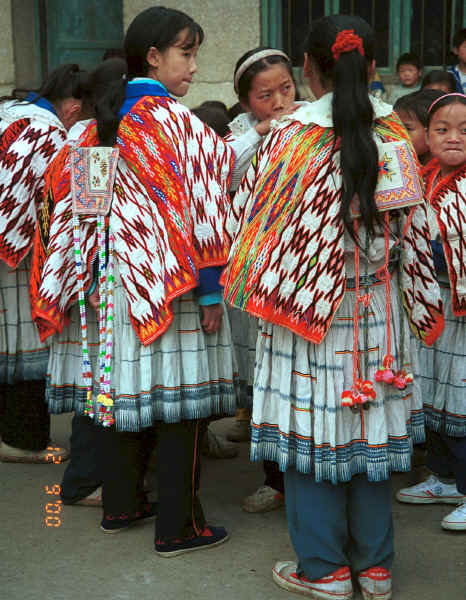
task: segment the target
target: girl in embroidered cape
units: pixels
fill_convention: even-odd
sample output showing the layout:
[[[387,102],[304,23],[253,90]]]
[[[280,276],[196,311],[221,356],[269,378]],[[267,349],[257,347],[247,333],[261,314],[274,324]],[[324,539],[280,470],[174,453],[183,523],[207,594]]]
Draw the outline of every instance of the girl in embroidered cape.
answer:
[[[75,410],[77,414],[94,414],[110,427],[102,431],[103,531],[112,532],[154,514],[154,506],[146,505],[142,488],[145,463],[155,442],[157,447],[159,504],[156,531],[156,551],[163,556],[174,556],[227,541],[225,529],[207,526],[197,494],[199,479],[199,441],[207,416],[233,414],[237,406],[233,355],[228,320],[224,319],[219,274],[227,259],[228,247],[223,227],[233,153],[218,136],[172,97],[185,95],[196,71],[196,55],[203,38],[202,28],[183,12],[155,6],[138,14],[129,27],[123,44],[129,73],[109,90],[107,97],[96,106],[97,123],[92,123],[50,184],[54,202],[45,262],[42,269],[39,293],[34,302],[34,314],[43,336],[60,331],[52,343],[48,400],[51,411]],[[83,192],[83,182],[92,187],[92,162],[77,164],[76,157],[96,154],[103,163],[102,180],[113,173],[116,181],[110,189],[111,207],[105,223],[107,243],[102,243],[102,221],[86,215],[71,218],[72,203],[92,197]],[[92,286],[92,262],[99,246],[99,296],[88,299],[98,308],[98,316],[85,308],[89,301],[82,294]],[[96,357],[98,341],[97,318],[100,332],[104,331],[104,350]],[[111,147],[120,152],[116,168],[112,170],[114,152],[108,154]]]
[[[0,378],[0,397],[1,427],[0,460],[12,462],[45,462],[66,460],[68,451],[49,444],[50,419],[44,399],[46,373],[48,357],[48,344],[40,340],[36,326],[32,323],[29,296],[30,252],[36,230],[37,214],[41,207],[45,170],[65,142],[67,131],[80,116],[87,74],[80,70],[78,65],[66,64],[51,72],[37,93],[31,91],[24,102],[14,98],[0,105]]]
[[[433,158],[424,168],[430,227],[436,270],[445,307],[446,321],[444,333],[431,348],[420,348],[418,380],[425,408],[426,424],[429,430],[428,443],[427,465],[434,474],[420,484],[400,490],[397,494],[398,501],[417,504],[440,503],[460,504],[452,512],[444,517],[441,524],[444,529],[466,532],[466,285],[466,96],[456,92],[438,97],[432,104],[428,112],[427,143]]]
[[[368,80],[374,68],[374,33],[361,18],[337,15],[313,22],[306,45],[305,72],[317,101],[299,109],[278,125],[261,146],[233,201],[227,224],[233,243],[225,276],[225,299],[231,304],[260,318],[254,384],[251,452],[253,460],[274,459],[285,473],[285,494],[289,531],[299,562],[277,562],[272,575],[279,586],[311,596],[352,598],[351,572],[358,577],[365,598],[390,599],[393,552],[390,471],[409,471],[413,439],[423,440],[423,409],[412,404],[408,325],[428,344],[432,344],[443,328],[442,304],[433,265],[417,161],[406,132],[390,106],[368,96]]]
[[[245,53],[237,62],[234,74],[234,87],[244,111],[230,123],[230,134],[225,138],[235,152],[235,167],[232,174],[231,189],[235,191],[265,136],[270,132],[272,120],[278,120],[285,114],[294,110],[297,106],[295,101],[296,89],[293,78],[291,62],[286,54],[279,50],[266,47],[259,47]],[[238,360],[242,407],[238,410],[235,421],[227,434],[228,439],[235,441],[249,441],[256,338],[257,340],[257,320],[246,313],[229,309],[233,340]],[[256,492],[245,499],[242,507],[249,512],[264,512],[283,506],[283,476],[274,462],[264,460],[265,482]]]

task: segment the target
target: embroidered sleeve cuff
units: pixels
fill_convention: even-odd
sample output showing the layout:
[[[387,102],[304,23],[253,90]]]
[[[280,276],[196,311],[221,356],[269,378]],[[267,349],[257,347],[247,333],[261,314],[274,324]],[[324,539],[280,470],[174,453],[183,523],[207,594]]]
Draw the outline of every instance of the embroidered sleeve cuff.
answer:
[[[198,297],[198,301],[199,305],[204,306],[212,305],[214,304],[218,304],[222,302],[222,293],[220,292],[215,292],[210,294],[204,295]]]

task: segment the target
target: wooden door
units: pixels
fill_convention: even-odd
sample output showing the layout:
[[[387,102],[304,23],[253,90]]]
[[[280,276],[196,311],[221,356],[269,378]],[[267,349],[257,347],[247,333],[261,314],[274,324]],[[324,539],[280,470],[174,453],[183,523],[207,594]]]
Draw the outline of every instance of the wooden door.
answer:
[[[112,48],[121,48],[123,38],[123,13],[122,0],[46,0],[47,46],[47,66],[49,71],[61,64],[70,62],[77,63],[84,69],[94,68],[101,60],[105,50]]]

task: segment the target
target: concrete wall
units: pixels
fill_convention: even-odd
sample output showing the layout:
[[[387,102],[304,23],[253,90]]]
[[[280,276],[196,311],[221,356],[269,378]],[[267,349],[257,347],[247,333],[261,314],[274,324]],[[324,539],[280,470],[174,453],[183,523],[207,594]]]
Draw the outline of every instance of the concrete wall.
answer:
[[[11,8],[11,0],[0,0],[0,14],[2,18],[2,25],[0,29],[0,95],[9,94],[15,85],[14,81],[15,77],[13,54],[12,25]]]
[[[185,11],[204,28],[205,38],[198,55],[198,71],[188,94],[181,101],[192,108],[205,100],[222,100],[229,106],[237,101],[232,82],[234,67],[239,57],[245,52],[260,44],[260,0],[164,0],[163,5]],[[154,5],[155,1],[145,0],[124,0],[124,15],[125,29],[136,15],[144,9]]]

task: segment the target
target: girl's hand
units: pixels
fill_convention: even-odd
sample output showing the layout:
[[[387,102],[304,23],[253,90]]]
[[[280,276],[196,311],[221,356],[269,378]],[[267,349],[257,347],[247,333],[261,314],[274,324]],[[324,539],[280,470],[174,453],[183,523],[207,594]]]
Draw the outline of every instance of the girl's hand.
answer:
[[[98,287],[96,287],[96,289],[88,296],[89,302],[96,312],[97,314],[99,311],[99,306],[100,300]]]
[[[201,311],[201,325],[205,334],[212,334],[217,332],[220,328],[222,322],[223,312],[223,306],[220,304],[211,304],[213,305],[202,306],[200,307]]]
[[[270,131],[271,127],[271,121],[278,121],[283,115],[291,114],[296,111],[300,106],[296,104],[294,104],[288,108],[276,113],[272,117],[263,120],[258,123],[255,127],[256,132],[260,135],[263,136],[267,135]]]
[[[271,118],[270,118],[259,122],[255,127],[256,132],[261,136],[263,136],[267,135],[270,131]]]

